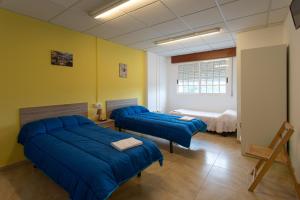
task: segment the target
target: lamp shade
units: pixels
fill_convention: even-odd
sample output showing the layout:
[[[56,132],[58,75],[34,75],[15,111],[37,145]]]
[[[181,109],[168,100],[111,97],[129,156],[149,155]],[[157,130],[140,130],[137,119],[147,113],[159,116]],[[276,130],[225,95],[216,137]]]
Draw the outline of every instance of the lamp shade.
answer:
[[[96,109],[102,109],[102,107],[101,103],[97,103],[92,106]]]

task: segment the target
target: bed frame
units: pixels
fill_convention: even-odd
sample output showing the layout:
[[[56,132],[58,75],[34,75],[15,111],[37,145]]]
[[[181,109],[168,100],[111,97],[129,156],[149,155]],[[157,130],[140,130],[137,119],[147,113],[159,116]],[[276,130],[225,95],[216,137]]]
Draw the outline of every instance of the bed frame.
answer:
[[[25,124],[29,123],[30,122],[51,117],[59,117],[69,115],[81,115],[87,117],[88,117],[88,103],[75,103],[71,104],[56,105],[48,106],[44,106],[25,108],[20,108],[20,119],[21,127]],[[141,177],[142,173],[143,172],[139,172],[136,177]],[[34,168],[38,168],[34,165],[33,166]]]
[[[109,118],[112,111],[116,109],[125,107],[138,105],[138,103],[137,98],[134,98],[130,99],[126,99],[114,100],[110,100],[106,101],[106,114],[107,118]],[[169,149],[170,153],[173,153],[173,141],[169,141]],[[118,129],[119,131],[123,131],[122,130],[119,126]],[[192,134],[194,135],[199,132],[196,132]]]
[[[81,115],[87,117],[88,117],[88,103],[83,103],[66,104],[58,105],[42,106],[36,107],[20,108],[19,115],[20,113],[20,123],[21,127],[26,124],[30,122],[38,120],[47,118],[64,116],[71,115]],[[137,173],[137,177],[141,177],[141,172]],[[35,165],[32,167],[37,168]]]
[[[134,106],[138,105],[138,99],[136,98],[132,98],[130,99],[126,99],[114,100],[110,100],[106,101],[106,117],[109,118],[110,118],[111,112],[116,109],[130,106]]]
[[[47,106],[34,107],[24,108],[20,108],[20,123],[21,127],[26,124],[30,122],[38,120],[47,118],[63,116],[70,115],[82,115],[87,117],[88,115],[88,103],[76,103],[72,104],[55,105]]]

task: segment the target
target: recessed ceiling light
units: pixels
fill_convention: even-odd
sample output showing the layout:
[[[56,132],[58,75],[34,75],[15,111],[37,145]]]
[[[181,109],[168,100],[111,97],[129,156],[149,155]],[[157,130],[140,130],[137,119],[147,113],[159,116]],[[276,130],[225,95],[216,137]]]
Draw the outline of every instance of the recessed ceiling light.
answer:
[[[117,12],[121,9],[126,7],[135,0],[116,0],[111,3],[101,7],[89,13],[90,15],[96,19],[104,18],[109,16]]]
[[[192,39],[198,37],[202,37],[211,35],[216,34],[221,32],[221,28],[212,28],[214,29],[204,30],[206,31],[196,32],[192,33],[183,35],[170,38],[157,41],[153,42],[157,45],[163,45],[178,42],[187,40]]]

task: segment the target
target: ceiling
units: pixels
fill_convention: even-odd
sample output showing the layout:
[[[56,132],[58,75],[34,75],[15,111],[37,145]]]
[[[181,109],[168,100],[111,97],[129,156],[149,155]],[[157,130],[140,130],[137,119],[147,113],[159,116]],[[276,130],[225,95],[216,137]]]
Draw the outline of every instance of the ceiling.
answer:
[[[134,0],[132,4],[106,19],[96,20],[88,15],[89,12],[108,2],[108,0],[1,0],[0,7],[9,10],[36,18],[77,31],[93,35],[117,43],[131,47],[146,50],[164,56],[168,56],[184,54],[196,52],[213,50],[235,46],[236,34],[238,32],[271,25],[283,22],[288,12],[288,6],[292,0]],[[210,29],[210,28],[221,27],[223,32],[212,36],[198,38],[172,44],[156,46],[153,42],[155,41],[193,32]]]

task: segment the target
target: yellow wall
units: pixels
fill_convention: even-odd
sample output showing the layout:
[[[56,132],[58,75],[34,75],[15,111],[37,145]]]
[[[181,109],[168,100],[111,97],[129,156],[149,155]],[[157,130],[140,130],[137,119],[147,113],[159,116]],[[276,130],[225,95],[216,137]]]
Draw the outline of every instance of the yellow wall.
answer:
[[[105,107],[105,100],[119,99],[126,98],[138,98],[139,104],[143,105],[145,104],[146,86],[146,66],[145,53],[142,51],[136,50],[100,39],[98,39],[98,81],[98,101],[102,103],[103,107]],[[127,78],[119,78],[119,63],[127,63],[128,74]]]
[[[144,103],[145,89],[145,65],[144,61],[145,57],[144,52],[117,45],[98,39],[95,37],[79,33],[54,25],[36,20],[31,18],[18,15],[0,9],[0,22],[1,26],[0,37],[0,95],[0,167],[19,161],[24,160],[22,146],[16,143],[19,129],[19,121],[18,112],[19,108],[25,107],[82,102],[89,102],[90,117],[94,112],[91,105],[98,100],[103,102],[107,99],[129,97],[139,97],[140,103]],[[63,67],[50,65],[50,50],[58,50],[73,53],[74,64],[74,68]],[[128,64],[129,71],[129,75],[128,79],[118,79],[118,63],[123,62]]]

